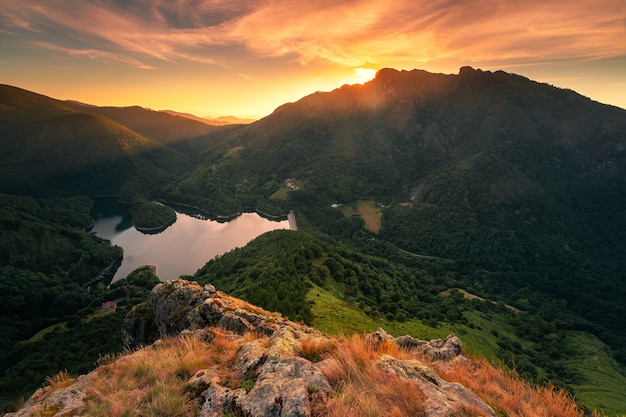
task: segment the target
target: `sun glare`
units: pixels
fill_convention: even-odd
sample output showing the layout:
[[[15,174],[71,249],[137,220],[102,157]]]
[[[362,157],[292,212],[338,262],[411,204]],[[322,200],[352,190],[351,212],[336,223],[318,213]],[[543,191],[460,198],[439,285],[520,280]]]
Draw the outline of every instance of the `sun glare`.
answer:
[[[365,68],[356,68],[355,71],[360,83],[364,83],[369,81],[375,77],[377,71],[375,69]]]

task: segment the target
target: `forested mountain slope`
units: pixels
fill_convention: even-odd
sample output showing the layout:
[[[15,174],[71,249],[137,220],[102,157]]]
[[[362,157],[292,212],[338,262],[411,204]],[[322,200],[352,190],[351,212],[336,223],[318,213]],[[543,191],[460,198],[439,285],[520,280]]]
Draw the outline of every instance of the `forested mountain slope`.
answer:
[[[492,200],[510,199],[542,191],[535,188],[576,178],[624,181],[625,177],[624,152],[626,111],[594,102],[571,91],[559,89],[500,71],[494,73],[464,68],[456,75],[433,74],[418,70],[410,71],[381,70],[375,79],[364,85],[345,86],[329,93],[317,93],[278,108],[273,114],[236,132],[214,152],[207,152],[206,161],[199,171],[211,164],[216,181],[221,181],[220,171],[235,171],[234,186],[243,193],[267,186],[269,193],[273,179],[297,178],[307,183],[309,188],[331,198],[345,201],[373,196],[390,201],[423,201],[425,191],[441,173],[458,168],[467,170],[466,175],[483,175],[475,180],[497,182],[487,190],[477,190],[460,202],[477,205],[479,195]],[[214,181],[195,181],[193,175],[181,184],[191,191],[208,191]],[[221,156],[229,151],[235,162],[227,158],[215,164],[215,152]],[[501,197],[498,187],[507,189],[508,193]],[[494,165],[490,170],[482,169],[484,165]]]
[[[101,116],[73,111],[65,103],[9,86],[2,86],[0,120],[0,153],[1,191],[19,194],[52,195],[92,194],[121,194],[125,188],[129,197],[134,191],[150,195],[156,185],[172,180],[186,166],[184,156],[121,125]]]
[[[195,140],[199,140],[209,134],[217,132],[222,129],[197,120],[164,111],[155,111],[138,106],[126,107],[106,107],[87,105],[74,102],[66,102],[67,105],[76,111],[100,115],[115,121],[144,136],[167,145],[173,145]]]

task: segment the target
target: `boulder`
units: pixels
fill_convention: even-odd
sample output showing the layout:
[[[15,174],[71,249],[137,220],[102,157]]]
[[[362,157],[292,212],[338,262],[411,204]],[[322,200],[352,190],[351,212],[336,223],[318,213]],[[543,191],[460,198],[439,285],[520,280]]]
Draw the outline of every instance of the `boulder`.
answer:
[[[447,417],[457,415],[479,415],[493,417],[497,417],[495,411],[486,403],[475,394],[460,384],[447,382],[442,379],[432,370],[417,360],[400,360],[388,355],[381,355],[377,361],[377,366],[386,371],[415,384],[425,395],[424,409],[429,417]]]

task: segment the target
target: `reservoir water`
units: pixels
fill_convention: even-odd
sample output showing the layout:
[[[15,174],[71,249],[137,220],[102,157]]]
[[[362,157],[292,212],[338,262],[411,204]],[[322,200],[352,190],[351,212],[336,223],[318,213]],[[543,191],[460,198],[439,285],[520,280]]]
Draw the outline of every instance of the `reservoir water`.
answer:
[[[114,245],[122,247],[124,251],[123,261],[113,277],[112,282],[124,278],[135,269],[144,265],[156,265],[156,273],[162,281],[170,280],[183,275],[191,275],[211,259],[235,248],[244,246],[259,235],[272,230],[290,228],[288,221],[273,221],[262,217],[255,213],[245,213],[228,222],[221,222],[205,219],[200,216],[177,212],[177,221],[159,234],[145,234],[138,231],[133,227],[130,215],[126,206],[109,199],[99,199],[91,212],[96,224],[91,230],[96,236],[109,240]]]

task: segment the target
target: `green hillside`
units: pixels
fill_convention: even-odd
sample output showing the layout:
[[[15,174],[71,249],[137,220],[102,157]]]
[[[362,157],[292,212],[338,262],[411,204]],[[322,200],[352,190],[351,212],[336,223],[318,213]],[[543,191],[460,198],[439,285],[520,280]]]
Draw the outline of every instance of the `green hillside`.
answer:
[[[0,85],[0,156],[0,192],[41,197],[85,195],[112,195],[133,204],[137,224],[146,228],[151,228],[171,222],[174,215],[172,210],[145,204],[155,197],[161,188],[189,168],[189,157],[158,142],[149,139],[105,117],[91,113],[80,113],[71,110],[62,102],[12,87]]]
[[[199,142],[210,142],[211,135],[228,129],[221,128],[188,118],[162,111],[156,111],[137,106],[125,107],[101,107],[72,102],[64,102],[67,106],[78,112],[96,114],[112,120],[128,128],[141,135],[163,144],[170,145],[181,149]]]

